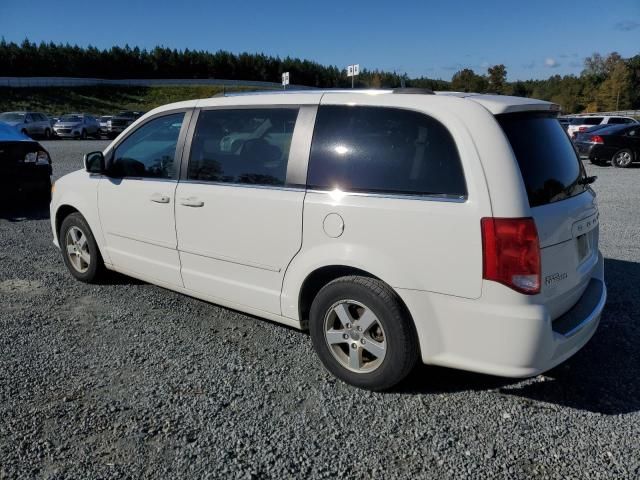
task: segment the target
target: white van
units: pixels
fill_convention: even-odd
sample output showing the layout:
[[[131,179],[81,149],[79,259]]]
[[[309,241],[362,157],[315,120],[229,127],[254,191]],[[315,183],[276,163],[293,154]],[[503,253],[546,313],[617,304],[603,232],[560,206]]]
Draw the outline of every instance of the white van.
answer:
[[[405,377],[416,361],[510,377],[528,377],[552,368],[580,350],[595,332],[606,298],[602,257],[598,249],[598,209],[591,183],[557,119],[557,104],[515,97],[405,90],[350,90],[253,94],[211,98],[168,105],[149,112],[124,131],[105,151],[85,155],[85,169],[67,175],[56,182],[50,210],[54,239],[72,276],[90,283],[108,268],[188,295],[308,331],[316,351],[327,370],[348,383],[370,389],[387,389]]]

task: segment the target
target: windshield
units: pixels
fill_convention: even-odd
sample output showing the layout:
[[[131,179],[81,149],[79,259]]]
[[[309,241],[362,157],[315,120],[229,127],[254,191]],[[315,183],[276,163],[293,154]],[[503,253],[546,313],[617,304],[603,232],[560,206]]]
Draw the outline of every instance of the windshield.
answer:
[[[17,121],[19,122],[23,121],[25,115],[24,113],[6,112],[8,113],[4,113],[0,114],[0,121],[11,122]]]
[[[584,175],[584,169],[569,138],[552,114],[529,113],[501,114],[496,117],[510,143],[518,162],[531,207],[552,203],[582,193],[587,187],[580,182]]]
[[[603,119],[602,117],[577,117],[579,118],[575,118],[571,121],[571,125],[597,125],[601,123]]]
[[[60,122],[81,122],[83,118],[77,115],[65,115],[60,118]]]

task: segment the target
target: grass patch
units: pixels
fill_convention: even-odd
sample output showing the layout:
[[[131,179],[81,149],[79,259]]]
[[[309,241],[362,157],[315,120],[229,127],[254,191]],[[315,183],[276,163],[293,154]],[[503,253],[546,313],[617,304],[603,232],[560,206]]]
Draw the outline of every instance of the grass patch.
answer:
[[[43,112],[53,116],[73,112],[90,113],[96,115],[112,114],[122,110],[148,111],[162,105],[175,102],[210,97],[223,92],[223,86],[202,86],[152,86],[148,87],[132,86],[101,86],[67,87],[19,88],[0,87],[0,112],[7,111],[26,110]],[[255,87],[234,87],[225,87],[226,92],[248,91],[259,90]]]

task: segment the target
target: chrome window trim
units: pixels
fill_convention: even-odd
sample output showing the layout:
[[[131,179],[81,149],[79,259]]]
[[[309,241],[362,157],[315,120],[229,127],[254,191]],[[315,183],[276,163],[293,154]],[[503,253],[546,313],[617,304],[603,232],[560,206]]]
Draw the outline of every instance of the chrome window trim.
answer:
[[[253,184],[240,183],[222,182],[198,180],[184,180],[180,179],[180,184],[189,184],[206,185],[217,186],[234,187],[243,188],[264,189],[286,191],[297,191],[302,192],[306,191],[304,186],[273,185]]]
[[[426,201],[430,201],[450,203],[466,203],[468,200],[468,196],[439,195],[419,194],[405,194],[376,192],[360,192],[340,191],[340,195],[350,196],[370,197],[409,200]],[[335,191],[334,190],[326,189],[318,189],[308,188],[306,193],[331,194]]]

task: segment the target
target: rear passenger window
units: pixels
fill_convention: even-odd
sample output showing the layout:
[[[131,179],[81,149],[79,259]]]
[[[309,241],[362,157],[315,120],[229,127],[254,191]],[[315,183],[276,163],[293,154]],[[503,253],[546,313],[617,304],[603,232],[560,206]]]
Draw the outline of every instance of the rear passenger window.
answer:
[[[448,195],[461,197],[467,194],[463,171],[455,142],[447,129],[435,119],[414,111],[380,107],[338,106],[321,106],[318,111],[310,158],[307,183],[310,188],[363,192],[421,195]]]
[[[225,109],[201,111],[192,143],[189,162],[188,175],[189,180],[244,184],[281,186],[285,184],[290,146],[299,108],[258,108],[230,110]]]

